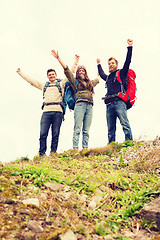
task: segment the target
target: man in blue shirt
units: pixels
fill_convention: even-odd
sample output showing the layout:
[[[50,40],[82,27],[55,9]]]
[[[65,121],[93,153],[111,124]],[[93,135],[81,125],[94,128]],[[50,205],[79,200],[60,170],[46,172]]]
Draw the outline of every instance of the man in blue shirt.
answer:
[[[98,71],[101,78],[105,81],[106,81],[107,93],[105,98],[106,110],[106,115],[108,130],[108,139],[109,143],[115,141],[116,135],[116,123],[117,117],[118,117],[122,126],[124,134],[125,134],[125,140],[133,140],[131,128],[129,122],[127,115],[127,108],[126,104],[122,99],[117,96],[118,93],[121,92],[121,85],[116,78],[116,73],[119,69],[118,68],[118,61],[114,58],[112,57],[108,59],[109,75],[105,74],[100,63],[100,59],[97,59],[97,61]],[[122,69],[120,69],[120,77],[125,90],[127,86],[127,76],[130,64],[131,63],[132,51],[133,40],[129,39],[128,38],[127,43],[128,43],[127,54],[125,62]]]

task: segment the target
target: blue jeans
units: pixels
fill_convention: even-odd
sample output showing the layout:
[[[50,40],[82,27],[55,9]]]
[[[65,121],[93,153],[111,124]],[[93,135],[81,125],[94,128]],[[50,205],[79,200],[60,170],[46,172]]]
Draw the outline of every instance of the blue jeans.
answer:
[[[93,108],[92,104],[85,102],[79,102],[75,104],[74,113],[74,125],[73,142],[73,146],[74,148],[78,148],[79,143],[79,139],[81,130],[82,127],[82,145],[83,149],[84,147],[88,148],[89,132],[90,127],[91,125]],[[82,125],[83,123],[83,127]]]
[[[57,150],[59,137],[61,124],[62,122],[63,116],[62,112],[52,111],[50,112],[43,112],[41,119],[40,128],[40,142],[39,155],[41,156],[46,153],[47,147],[47,141],[48,133],[51,125],[52,136],[51,143],[51,152],[56,152]]]
[[[127,115],[127,109],[126,105],[123,101],[119,100],[119,101],[114,102],[106,106],[106,116],[108,128],[108,139],[109,143],[115,141],[116,135],[116,123],[117,117],[119,118],[121,126],[122,126],[123,131],[125,135],[125,140],[133,140],[131,129]]]

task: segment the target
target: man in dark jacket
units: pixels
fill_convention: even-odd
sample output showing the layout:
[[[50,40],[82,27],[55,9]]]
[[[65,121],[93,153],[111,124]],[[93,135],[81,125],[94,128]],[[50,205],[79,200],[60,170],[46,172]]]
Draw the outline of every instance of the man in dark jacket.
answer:
[[[101,78],[106,81],[107,92],[105,100],[106,106],[106,115],[108,130],[108,139],[109,143],[115,141],[116,135],[116,123],[117,117],[118,117],[122,126],[124,134],[125,134],[125,140],[133,140],[131,128],[129,122],[127,115],[127,107],[125,102],[117,96],[118,92],[121,92],[121,85],[116,78],[116,73],[118,70],[118,61],[114,58],[112,57],[108,59],[109,72],[109,76],[105,74],[100,63],[100,59],[97,59],[97,61],[98,71]],[[131,61],[133,40],[129,39],[127,41],[128,45],[128,49],[126,59],[124,65],[122,69],[120,69],[120,77],[122,81],[122,83],[125,89],[126,89],[127,85],[126,81],[129,68]]]

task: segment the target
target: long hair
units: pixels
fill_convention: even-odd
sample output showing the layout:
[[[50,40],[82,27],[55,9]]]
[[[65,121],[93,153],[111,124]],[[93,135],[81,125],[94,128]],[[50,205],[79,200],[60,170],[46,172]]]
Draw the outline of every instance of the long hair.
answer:
[[[86,82],[87,86],[87,87],[89,90],[90,91],[93,93],[94,93],[94,88],[92,83],[87,74],[86,68],[82,66],[80,66],[77,68],[76,75],[76,79],[78,79],[78,80],[81,84],[84,89],[85,89],[85,85],[84,82]],[[79,69],[81,69],[82,67],[85,71],[84,79],[82,79],[82,78],[79,74]]]

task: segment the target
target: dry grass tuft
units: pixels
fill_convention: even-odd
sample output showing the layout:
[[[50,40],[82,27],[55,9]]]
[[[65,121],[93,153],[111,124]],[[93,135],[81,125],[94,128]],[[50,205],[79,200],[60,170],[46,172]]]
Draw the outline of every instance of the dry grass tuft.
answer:
[[[113,142],[103,147],[97,148],[85,149],[80,151],[80,155],[83,156],[91,156],[95,155],[93,156],[103,155],[107,155],[111,156],[110,155],[115,153],[120,150],[121,146]]]

